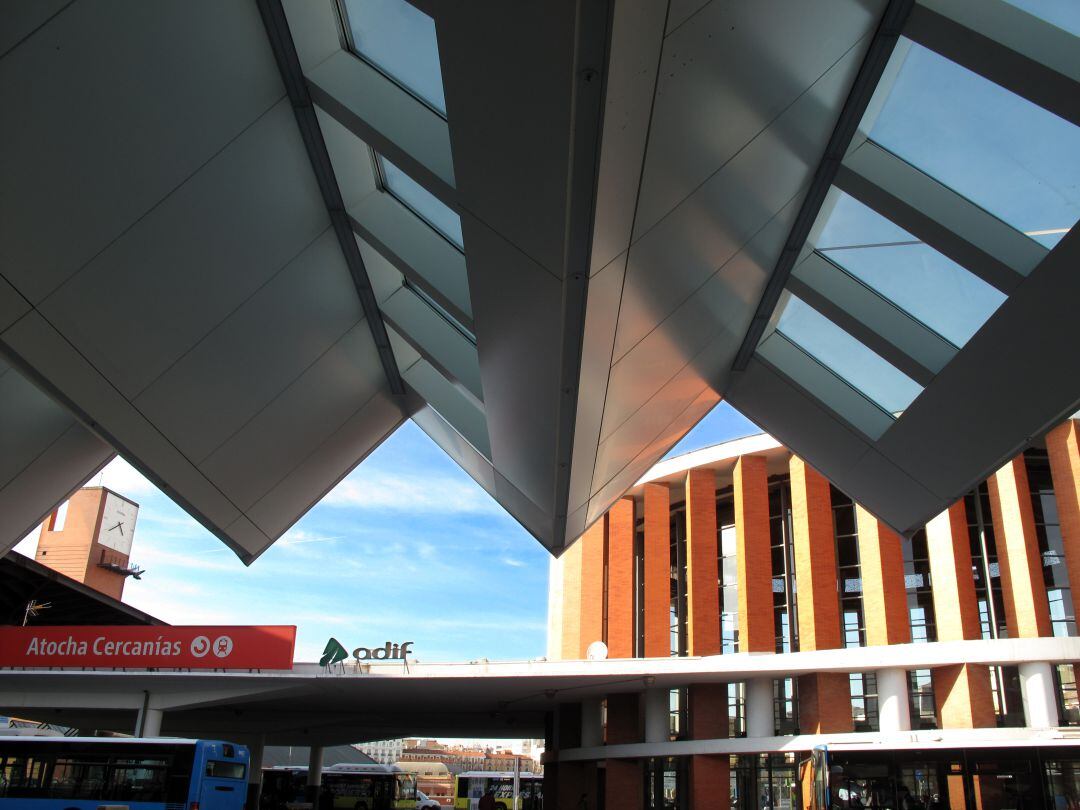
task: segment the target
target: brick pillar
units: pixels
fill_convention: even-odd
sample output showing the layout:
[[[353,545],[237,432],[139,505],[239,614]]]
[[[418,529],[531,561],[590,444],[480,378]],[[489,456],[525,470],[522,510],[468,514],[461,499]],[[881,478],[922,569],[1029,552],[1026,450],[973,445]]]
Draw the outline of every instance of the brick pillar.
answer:
[[[634,553],[634,528],[635,508],[633,499],[623,498],[616,502],[608,512],[608,543],[607,642],[610,658],[630,658],[635,656]]]
[[[841,640],[837,569],[830,486],[827,480],[800,458],[792,456],[789,464],[792,501],[792,521],[796,579],[799,637],[800,651],[840,648]],[[799,677],[799,723],[801,734],[853,731],[849,677],[843,673],[819,673]]]
[[[692,755],[690,759],[689,778],[690,810],[727,810],[730,806],[730,761],[728,755]],[[688,687],[688,725],[691,739],[722,739],[728,737],[728,697],[726,684],[699,684]]]
[[[733,473],[735,522],[736,526],[739,609],[739,652],[776,652],[772,585],[772,569],[770,543],[769,502],[766,459],[761,456],[742,456],[736,462]]]
[[[938,641],[972,640],[981,638],[965,506],[961,499],[928,523],[926,529],[937,636]],[[994,727],[996,722],[988,667],[975,665],[955,665],[932,669],[932,679],[939,724],[943,728],[967,728]]]
[[[1057,504],[1066,563],[1072,593],[1075,615],[1080,615],[1080,424],[1071,418],[1045,436]]]
[[[1010,637],[1017,638],[1047,636],[1051,635],[1049,611],[1024,459],[1022,455],[1010,461],[988,479],[988,484],[997,552],[1001,575],[1007,626]]]
[[[644,657],[668,657],[670,653],[670,491],[666,484],[649,484],[643,485],[644,517]]]
[[[857,504],[856,509],[866,640],[868,646],[911,643],[911,636],[902,550],[900,537],[865,509]]]
[[[629,810],[640,810],[644,803],[644,779],[641,761],[629,759],[607,759],[605,769],[605,806]],[[642,708],[638,693],[620,693],[607,696],[607,726],[606,743],[612,745],[640,742],[643,738]]]
[[[602,638],[603,626],[604,586],[604,560],[608,518],[606,514],[598,520],[572,545],[563,554],[561,560],[563,566],[562,659],[582,659],[589,644]]]
[[[688,654],[692,656],[719,654],[721,650],[717,556],[716,491],[714,471],[696,467],[688,471],[686,483],[687,571],[687,624],[689,629]]]

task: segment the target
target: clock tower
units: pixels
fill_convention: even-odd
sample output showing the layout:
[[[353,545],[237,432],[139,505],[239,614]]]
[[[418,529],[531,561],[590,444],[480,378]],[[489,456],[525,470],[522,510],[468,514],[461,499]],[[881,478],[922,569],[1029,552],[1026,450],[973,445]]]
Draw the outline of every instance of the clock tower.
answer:
[[[119,600],[128,576],[139,577],[143,572],[129,562],[139,505],[104,487],[88,487],[79,490],[46,519],[41,528],[35,560],[100,592]]]

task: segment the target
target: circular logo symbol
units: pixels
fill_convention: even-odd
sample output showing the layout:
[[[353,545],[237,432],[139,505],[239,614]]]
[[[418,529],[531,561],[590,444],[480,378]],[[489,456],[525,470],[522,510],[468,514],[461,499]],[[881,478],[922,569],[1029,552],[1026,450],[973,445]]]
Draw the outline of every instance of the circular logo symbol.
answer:
[[[228,636],[223,635],[214,640],[213,653],[220,658],[225,658],[229,656],[233,649],[233,640]]]
[[[207,636],[200,635],[193,639],[190,645],[191,654],[196,657],[201,658],[207,655],[210,650],[210,641]]]

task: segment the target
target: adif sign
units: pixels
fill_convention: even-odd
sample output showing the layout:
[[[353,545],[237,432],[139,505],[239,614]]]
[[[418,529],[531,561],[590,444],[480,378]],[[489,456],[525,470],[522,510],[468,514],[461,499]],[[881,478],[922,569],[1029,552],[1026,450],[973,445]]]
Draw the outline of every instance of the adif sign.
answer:
[[[411,650],[413,642],[407,641],[399,644],[387,641],[384,646],[375,648],[359,647],[353,650],[352,656],[357,662],[373,660],[406,659]]]

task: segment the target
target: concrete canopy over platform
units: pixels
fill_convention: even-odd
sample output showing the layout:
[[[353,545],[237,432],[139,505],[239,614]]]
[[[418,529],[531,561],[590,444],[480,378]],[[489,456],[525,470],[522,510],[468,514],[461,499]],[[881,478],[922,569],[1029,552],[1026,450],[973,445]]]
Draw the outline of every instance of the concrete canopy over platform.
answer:
[[[389,23],[362,0],[17,2],[0,9],[0,100],[14,122],[0,134],[0,549],[11,546],[117,451],[250,563],[408,417],[415,421],[544,545],[558,554],[724,397],[899,531],[919,526],[1078,405],[1072,313],[1078,285],[1073,186],[1080,91],[1075,33],[999,0],[981,1],[977,15],[964,0],[859,0],[633,3],[402,1]],[[1028,224],[875,139],[874,125],[913,52],[926,52],[1025,105],[1022,117],[1054,119],[1039,150],[1057,156],[1061,200]],[[841,191],[999,294],[998,306],[961,341],[923,315],[920,304],[940,298],[933,284],[911,303],[860,280],[818,240]],[[792,329],[795,298],[804,316],[864,359],[854,373]],[[1006,178],[1007,154],[978,176],[1003,176],[1022,199],[1026,178]],[[409,84],[433,64],[438,99]],[[877,396],[893,380],[909,397]]]
[[[681,658],[440,664],[380,665],[358,674],[352,665],[334,673],[314,664],[297,664],[291,672],[167,672],[84,670],[6,670],[0,673],[0,712],[34,716],[37,720],[80,728],[130,730],[143,706],[163,712],[161,732],[169,736],[208,736],[234,740],[260,734],[268,745],[329,745],[411,736],[542,737],[546,716],[560,704],[649,689],[667,690],[691,683],[732,682],[755,678],[790,677],[813,672],[869,671],[886,668],[931,668],[963,663],[1011,665],[1028,661],[1069,662],[1080,659],[1080,638],[1033,638],[939,643],[765,655],[741,654]]]

